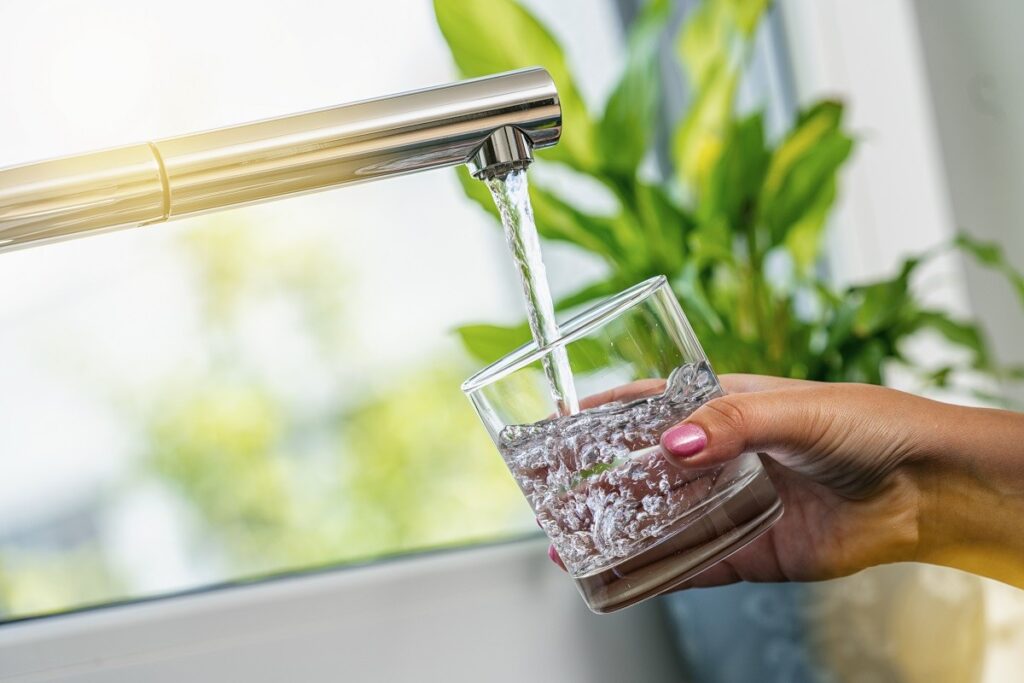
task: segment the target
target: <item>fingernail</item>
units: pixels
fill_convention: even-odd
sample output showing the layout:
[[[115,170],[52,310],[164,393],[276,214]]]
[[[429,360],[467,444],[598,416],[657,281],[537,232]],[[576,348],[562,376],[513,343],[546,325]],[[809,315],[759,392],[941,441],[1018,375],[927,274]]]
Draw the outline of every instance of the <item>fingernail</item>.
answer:
[[[707,444],[707,436],[703,429],[696,424],[684,423],[668,430],[662,434],[661,443],[664,449],[672,455],[682,458],[690,457],[700,452]]]
[[[564,571],[566,570],[565,566],[555,550],[554,546],[549,546],[548,551],[548,556],[550,560],[558,566]]]

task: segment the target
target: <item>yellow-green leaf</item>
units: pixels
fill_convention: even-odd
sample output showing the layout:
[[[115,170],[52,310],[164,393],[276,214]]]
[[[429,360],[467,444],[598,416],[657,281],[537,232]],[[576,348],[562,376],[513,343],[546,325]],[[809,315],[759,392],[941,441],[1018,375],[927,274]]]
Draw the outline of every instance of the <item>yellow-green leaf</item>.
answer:
[[[838,129],[842,121],[843,107],[841,103],[833,101],[822,101],[800,116],[795,127],[778,147],[773,155],[763,189],[764,193],[769,195],[777,192],[794,165],[810,151],[828,134]]]
[[[719,63],[730,57],[730,47],[736,35],[736,31],[725,3],[720,0],[709,0],[698,5],[684,23],[676,44],[677,55],[688,75],[690,88],[694,91],[700,91],[706,86]]]
[[[821,239],[827,219],[836,196],[836,183],[834,177],[823,185],[817,197],[807,208],[799,219],[793,223],[784,239],[784,245],[793,258],[799,272],[804,275],[808,274],[819,258]]]
[[[770,4],[770,0],[723,0],[735,26],[745,37],[751,37],[756,29],[762,16]]]
[[[784,243],[797,248],[793,253],[798,262],[805,264],[813,259],[809,248],[817,245],[817,237],[835,195],[836,175],[852,150],[853,142],[841,129],[842,105],[835,102],[822,102],[800,116],[795,128],[776,149],[772,156],[760,194],[758,208],[760,221],[767,229],[767,247]],[[790,239],[789,233],[798,229],[798,235]]]
[[[734,98],[739,79],[739,72],[727,66],[724,61],[719,61],[712,68],[705,87],[697,93],[695,100],[675,133],[673,144],[673,157],[677,174],[684,186],[693,194],[705,185],[707,178],[720,158],[731,119]]]
[[[592,169],[596,164],[597,154],[593,123],[569,69],[563,51],[549,31],[530,13],[513,0],[434,0],[435,16],[460,71],[465,77],[478,77],[533,66],[545,67],[557,86],[562,110],[563,130],[560,142],[552,148],[540,152],[540,156],[568,163],[580,170]]]

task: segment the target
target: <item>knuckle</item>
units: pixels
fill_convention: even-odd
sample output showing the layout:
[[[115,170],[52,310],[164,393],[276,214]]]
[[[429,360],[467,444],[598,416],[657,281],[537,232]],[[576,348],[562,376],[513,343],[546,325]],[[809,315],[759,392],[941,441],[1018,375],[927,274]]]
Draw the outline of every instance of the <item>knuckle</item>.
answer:
[[[712,414],[718,423],[724,428],[730,431],[741,432],[746,424],[746,415],[744,410],[735,398],[727,395],[712,400],[704,406],[704,410]]]

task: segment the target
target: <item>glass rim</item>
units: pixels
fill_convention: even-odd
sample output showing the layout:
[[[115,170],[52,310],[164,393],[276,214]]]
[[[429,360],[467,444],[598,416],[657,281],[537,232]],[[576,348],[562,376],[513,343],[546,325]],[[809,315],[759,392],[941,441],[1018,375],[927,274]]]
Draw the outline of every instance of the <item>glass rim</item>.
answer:
[[[661,288],[669,285],[665,275],[657,275],[601,300],[558,326],[563,333],[556,339],[539,348],[535,340],[531,340],[501,357],[472,375],[461,384],[461,391],[469,395],[510,375],[550,354],[554,349],[565,346],[585,336],[618,315],[642,302]]]

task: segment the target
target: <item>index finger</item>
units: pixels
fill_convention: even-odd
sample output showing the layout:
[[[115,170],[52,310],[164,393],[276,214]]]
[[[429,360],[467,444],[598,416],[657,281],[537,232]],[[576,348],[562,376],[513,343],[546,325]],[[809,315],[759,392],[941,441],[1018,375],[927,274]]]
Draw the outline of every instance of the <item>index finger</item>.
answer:
[[[580,401],[580,409],[593,408],[611,402],[625,402],[647,397],[659,395],[665,391],[666,379],[644,379],[620,386],[586,397]]]
[[[750,374],[734,373],[719,376],[719,381],[726,393],[749,393],[775,390],[813,385],[818,383],[812,381],[770,376]]]

